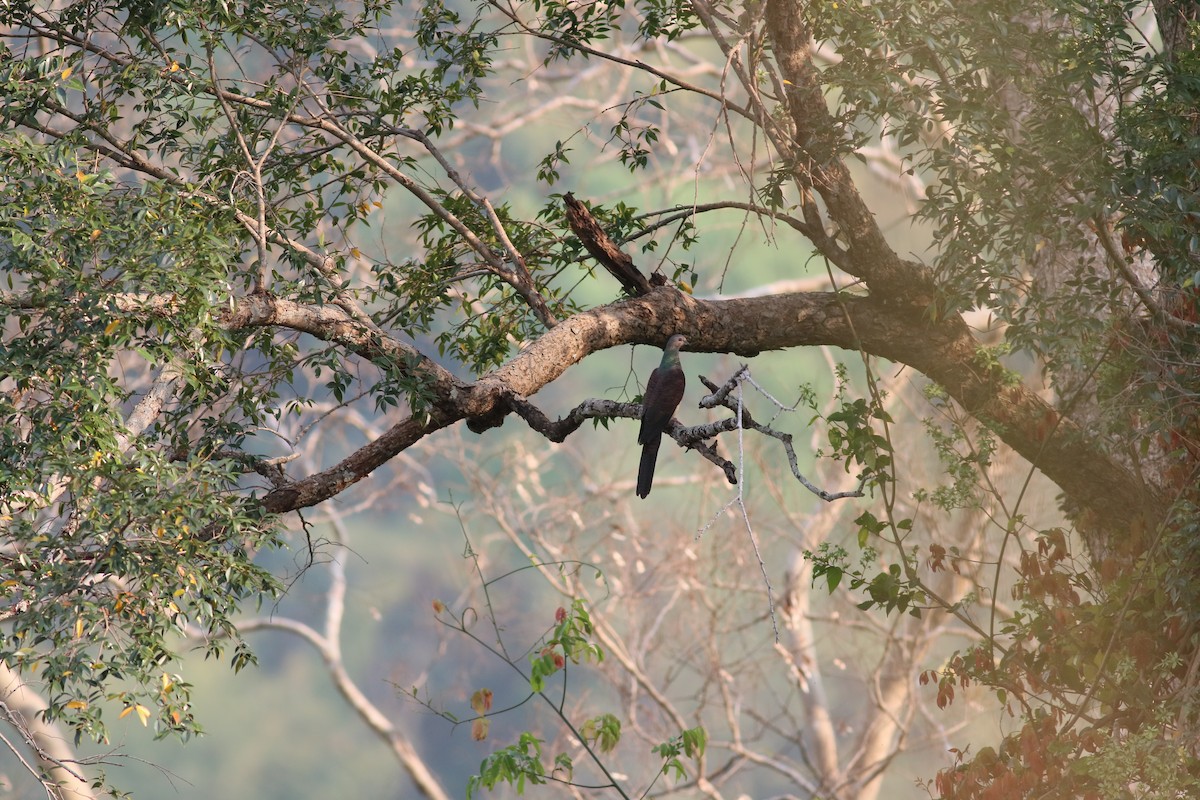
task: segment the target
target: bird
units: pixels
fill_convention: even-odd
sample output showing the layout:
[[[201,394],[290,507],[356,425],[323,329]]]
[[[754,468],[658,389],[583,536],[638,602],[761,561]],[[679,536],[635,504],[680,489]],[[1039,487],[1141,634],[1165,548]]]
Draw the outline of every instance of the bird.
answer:
[[[651,492],[657,456],[662,436],[682,398],[685,387],[685,376],[680,363],[679,350],[687,341],[684,335],[676,334],[670,337],[665,345],[660,365],[651,373],[644,393],[638,442],[643,448],[640,462],[636,493],[639,498],[646,498]]]

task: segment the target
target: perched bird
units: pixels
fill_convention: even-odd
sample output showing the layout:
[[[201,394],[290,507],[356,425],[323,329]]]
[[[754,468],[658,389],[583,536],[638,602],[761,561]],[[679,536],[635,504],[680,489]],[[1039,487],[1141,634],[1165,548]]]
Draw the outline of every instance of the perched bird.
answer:
[[[665,346],[661,363],[651,374],[645,389],[638,443],[643,446],[636,491],[639,498],[646,498],[651,490],[658,451],[662,436],[683,396],[685,385],[685,376],[680,364],[679,350],[687,341],[683,335],[676,334],[670,337]]]

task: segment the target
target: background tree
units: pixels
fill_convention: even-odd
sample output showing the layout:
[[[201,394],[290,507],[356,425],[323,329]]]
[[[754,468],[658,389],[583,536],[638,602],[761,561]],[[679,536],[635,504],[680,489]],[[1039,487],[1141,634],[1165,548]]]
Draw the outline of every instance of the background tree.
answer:
[[[187,683],[175,669],[176,633],[200,633],[213,654],[229,646],[235,668],[253,661],[234,621],[243,604],[282,589],[257,554],[278,544],[280,520],[338,496],[437,432],[460,423],[486,436],[510,415],[555,442],[588,421],[637,416],[637,404],[564,395],[572,410],[556,423],[531,399],[578,363],[605,364],[603,350],[685,334],[690,351],[744,355],[826,345],[848,350],[856,383],[802,393],[827,434],[823,455],[842,463],[873,501],[856,508],[851,543],[804,541],[816,579],[854,591],[872,613],[922,612],[922,638],[952,616],[977,642],[921,678],[936,684],[939,707],[970,681],[989,685],[1020,722],[1000,745],[939,774],[934,790],[946,797],[1118,794],[1176,796],[1194,782],[1195,670],[1196,258],[1195,5],[960,4],[753,3],[737,10],[713,3],[419,5],[364,3],[315,8],[302,4],[19,5],[4,11],[2,197],[5,260],[2,513],[7,665],[47,698],[46,718],[103,741],[113,710],[185,736],[196,730]],[[535,178],[546,185],[572,179],[571,164],[615,160],[638,176],[667,174],[662,203],[637,210],[613,186],[569,220],[561,197],[497,199],[519,176],[506,171],[503,131],[578,110],[545,145]],[[792,279],[810,262],[828,279],[826,289],[705,298],[681,290],[680,279],[710,292],[747,279],[737,240],[708,264],[721,223],[732,212],[781,246]],[[749,433],[785,434],[736,403],[741,388],[718,378],[705,405],[725,409],[706,425],[667,431],[729,476],[755,477],[744,442]],[[884,378],[901,365],[921,374],[938,423],[927,430],[950,479],[939,488],[901,473],[895,453],[907,451]],[[868,791],[906,726],[893,722],[867,760],[827,758],[805,790]],[[1033,522],[1026,510],[1027,479],[1008,490],[1008,447],[1055,485],[1083,549],[1065,526]],[[880,172],[909,194],[916,231],[904,248],[876,219],[862,189]],[[387,416],[387,430],[314,446],[354,417]],[[896,672],[914,669],[928,650],[894,626]],[[950,544],[930,509],[963,510],[969,536]],[[1003,329],[1003,345],[984,344],[967,322],[985,308]],[[805,614],[792,582],[779,612]],[[881,711],[905,692],[879,683]],[[581,271],[594,256],[619,279]],[[490,106],[511,91],[519,78],[523,102]],[[745,479],[726,491],[746,510]],[[803,633],[786,657],[802,664]],[[718,793],[703,765],[697,785]]]

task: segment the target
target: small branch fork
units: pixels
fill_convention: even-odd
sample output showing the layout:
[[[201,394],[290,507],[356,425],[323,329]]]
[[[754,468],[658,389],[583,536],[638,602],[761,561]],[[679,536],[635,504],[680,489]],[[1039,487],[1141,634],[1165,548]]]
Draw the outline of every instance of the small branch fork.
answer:
[[[743,365],[720,387],[704,376],[698,376],[711,393],[700,401],[700,407],[705,408],[725,407],[734,412],[735,416],[712,424],[717,430],[713,433],[736,429],[753,430],[780,441],[784,448],[792,474],[805,488],[826,502],[852,497],[862,497],[865,481],[861,481],[856,489],[850,491],[830,492],[819,488],[805,477],[798,467],[798,459],[794,448],[792,435],[755,421],[747,409],[733,395],[735,389],[745,382],[753,385],[765,396],[770,397],[752,379],[748,365]],[[771,398],[781,409],[790,409]]]
[[[638,404],[596,399],[590,399],[573,408],[566,417],[553,422],[538,408],[522,398],[510,396],[506,404],[529,424],[530,428],[554,442],[562,442],[588,419],[603,420],[615,418],[641,418],[642,406]],[[666,432],[687,449],[695,450],[722,470],[730,484],[737,484],[735,465],[719,455],[715,444],[710,445],[703,442],[724,430],[729,430],[734,427],[717,423],[687,428],[673,418]]]
[[[753,430],[782,442],[793,476],[808,490],[826,502],[863,495],[863,481],[852,491],[831,492],[820,488],[807,479],[799,468],[792,435],[755,421],[751,414],[733,397],[734,389],[747,382],[769,397],[752,379],[748,365],[743,365],[720,387],[704,376],[698,376],[711,394],[701,399],[697,407],[704,408],[724,407],[733,412],[733,416],[696,426],[685,426],[673,418],[666,432],[684,448],[695,451],[721,469],[730,485],[739,485],[739,468],[734,462],[721,456],[715,443],[707,442],[723,433],[741,430]],[[503,405],[526,421],[530,428],[555,443],[561,443],[588,420],[606,420],[616,418],[640,418],[642,409],[640,404],[588,398],[558,420],[552,420],[528,400],[509,393]],[[771,398],[781,408],[787,408]]]
[[[724,407],[732,411],[734,416],[721,421],[737,431],[737,446],[740,477],[744,477],[745,454],[744,449],[744,431],[756,430],[780,441],[784,446],[793,474],[804,487],[828,502],[840,498],[863,496],[863,480],[855,491],[834,493],[821,490],[804,477],[799,470],[791,435],[777,431],[768,425],[757,423],[745,408],[743,387],[748,383],[776,406],[780,411],[793,411],[796,406],[786,406],[774,398],[753,380],[748,366],[744,364],[720,387],[703,375],[699,377],[711,394],[701,400],[700,406],[704,408]],[[737,505],[759,566],[767,596],[768,611],[777,644],[780,640],[780,633],[775,611],[774,592],[767,567],[745,501],[745,494],[743,488],[697,532],[697,539],[703,536],[718,518],[733,506]]]

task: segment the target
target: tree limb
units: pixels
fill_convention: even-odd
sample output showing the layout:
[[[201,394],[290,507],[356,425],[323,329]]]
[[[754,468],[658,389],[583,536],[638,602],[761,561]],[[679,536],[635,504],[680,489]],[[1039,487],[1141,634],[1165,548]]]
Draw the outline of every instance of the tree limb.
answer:
[[[577,314],[547,332],[505,364],[468,385],[426,359],[422,368],[439,403],[419,417],[403,419],[382,436],[327,470],[267,494],[263,505],[274,514],[305,507],[333,496],[434,431],[471,417],[501,420],[511,409],[509,397],[529,398],[592,352],[622,345],[660,343],[666,331],[685,333],[694,351],[750,354],[793,347],[827,345],[856,350],[915,368],[941,386],[951,398],[991,427],[1002,440],[1051,478],[1078,505],[1112,526],[1142,526],[1156,521],[1155,513],[1166,507],[1126,469],[1105,453],[1102,445],[1000,367],[984,357],[961,317],[933,323],[914,313],[868,297],[820,293],[798,293],[720,301],[699,300],[666,286],[642,298],[628,299]],[[361,355],[416,353],[411,347],[371,332],[341,313],[258,297],[253,311],[238,305],[230,316],[244,326],[273,325],[288,327],[359,347]]]

